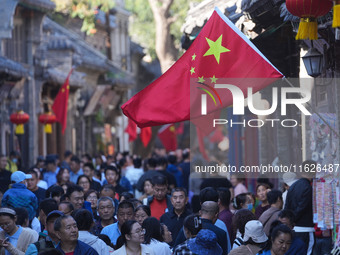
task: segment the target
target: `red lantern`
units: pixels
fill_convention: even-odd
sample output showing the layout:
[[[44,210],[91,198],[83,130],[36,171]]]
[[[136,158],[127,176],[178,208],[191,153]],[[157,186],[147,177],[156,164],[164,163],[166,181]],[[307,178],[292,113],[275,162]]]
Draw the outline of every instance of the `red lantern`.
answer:
[[[25,124],[29,119],[29,115],[23,111],[19,111],[10,115],[10,121],[15,124],[16,124],[16,128],[15,133],[18,135],[24,134],[24,128],[23,124]]]
[[[332,0],[334,1],[333,14],[333,21],[332,25],[334,29],[335,28],[340,27],[340,0]]]
[[[56,117],[52,112],[48,112],[48,113],[41,114],[39,117],[39,122],[45,125],[44,126],[45,133],[49,133],[48,134],[52,133],[52,125],[55,121],[56,123]]]
[[[299,27],[298,32],[296,36],[296,40],[304,39],[308,39],[313,40],[317,39],[317,18],[326,15],[330,11],[332,7],[332,3],[330,1],[320,0],[286,0],[286,4],[288,11],[292,14],[301,18]]]

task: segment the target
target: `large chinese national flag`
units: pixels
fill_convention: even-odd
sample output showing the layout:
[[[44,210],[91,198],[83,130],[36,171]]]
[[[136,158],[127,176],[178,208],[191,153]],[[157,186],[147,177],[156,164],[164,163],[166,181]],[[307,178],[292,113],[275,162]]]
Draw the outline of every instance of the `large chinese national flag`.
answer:
[[[56,97],[52,106],[52,109],[56,116],[57,121],[61,123],[62,129],[62,133],[64,134],[66,128],[67,122],[67,111],[68,107],[69,89],[69,79],[72,73],[73,69],[72,67],[63,85],[60,89]]]
[[[235,78],[243,81],[248,79],[248,82],[237,82],[237,85],[243,92],[246,95],[248,87],[253,87],[253,93],[267,86],[276,79],[284,77],[246,37],[243,33],[236,28],[232,22],[228,19],[216,8],[212,15],[191,46],[179,60],[165,73],[159,78],[137,94],[122,106],[123,113],[134,121],[140,127],[152,126],[178,122],[190,119],[190,109],[191,103],[190,92],[198,84],[203,84],[201,90],[210,91],[211,96],[218,96],[220,106],[225,107],[232,104],[232,98],[231,93],[225,93],[219,98],[217,91],[211,88],[223,78]],[[249,82],[252,78],[271,78],[271,82],[262,80],[258,82]],[[193,79],[197,84],[191,86]]]

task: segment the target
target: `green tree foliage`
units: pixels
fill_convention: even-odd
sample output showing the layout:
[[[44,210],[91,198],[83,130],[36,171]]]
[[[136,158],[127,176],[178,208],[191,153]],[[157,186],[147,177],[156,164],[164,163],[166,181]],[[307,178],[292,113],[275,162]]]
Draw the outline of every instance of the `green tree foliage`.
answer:
[[[153,16],[151,9],[147,0],[125,0],[126,9],[130,11],[132,16],[129,29],[130,35],[134,41],[140,44],[145,47],[152,58],[156,58],[155,46],[155,42],[156,38],[155,33],[156,33],[155,24]],[[190,2],[194,2],[198,3],[203,1],[201,0],[192,1],[184,0],[175,0],[171,6],[170,11],[170,15],[175,19],[174,23],[170,26],[170,32],[174,37],[175,41],[175,46],[179,49],[180,44],[180,40],[182,33],[180,29],[184,22],[188,11]]]
[[[53,0],[56,4],[56,11],[66,14],[70,14],[72,18],[78,17],[83,20],[83,24],[81,30],[86,32],[88,35],[96,32],[95,25],[95,16],[100,9],[104,12],[107,12],[116,5],[114,0]]]

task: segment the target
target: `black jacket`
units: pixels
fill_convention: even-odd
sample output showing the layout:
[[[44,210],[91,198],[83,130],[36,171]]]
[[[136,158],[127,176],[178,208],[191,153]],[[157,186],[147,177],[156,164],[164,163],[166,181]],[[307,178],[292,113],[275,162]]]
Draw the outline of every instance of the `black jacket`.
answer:
[[[288,191],[285,205],[285,209],[288,209],[293,211],[295,215],[295,225],[301,227],[314,227],[313,220],[313,207],[312,203],[313,199],[313,193],[311,184],[309,180],[305,178],[302,178],[297,181],[290,187]]]
[[[212,231],[216,234],[218,243],[221,247],[223,251],[223,255],[227,255],[228,253],[228,243],[229,241],[225,232],[225,231],[214,225],[211,220],[205,219],[201,219],[202,221],[202,229],[208,229]],[[178,234],[177,238],[176,239],[174,247],[182,243],[186,240],[184,234],[183,227]]]
[[[160,223],[164,223],[172,234],[173,241],[168,245],[173,246],[174,242],[176,239],[179,232],[183,226],[183,222],[185,218],[186,217],[191,214],[191,211],[187,209],[185,209],[185,211],[178,217],[176,213],[172,210],[162,215],[160,219]]]
[[[0,168],[0,190],[3,194],[8,190],[9,186],[11,183],[11,182],[10,178],[12,173],[10,171],[3,169],[1,170]]]

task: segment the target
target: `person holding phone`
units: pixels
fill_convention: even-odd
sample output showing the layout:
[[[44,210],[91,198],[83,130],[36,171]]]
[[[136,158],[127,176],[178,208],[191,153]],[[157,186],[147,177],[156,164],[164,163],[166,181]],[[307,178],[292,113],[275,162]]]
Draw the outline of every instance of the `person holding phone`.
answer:
[[[4,208],[0,208],[0,226],[3,230],[0,233],[0,255],[6,255],[10,254],[13,255],[24,255],[27,248],[29,244],[36,242],[38,239],[38,233],[33,230],[28,228],[24,228],[20,226],[16,225],[16,217],[17,219],[16,213],[13,209],[2,207]]]

